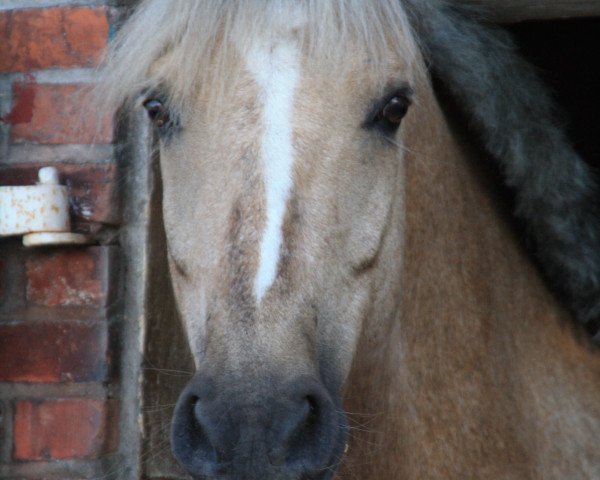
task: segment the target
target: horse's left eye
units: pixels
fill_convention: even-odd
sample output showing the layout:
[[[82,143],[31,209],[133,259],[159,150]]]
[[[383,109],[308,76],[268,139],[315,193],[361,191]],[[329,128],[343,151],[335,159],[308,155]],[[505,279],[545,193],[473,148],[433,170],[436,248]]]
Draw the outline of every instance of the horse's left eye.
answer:
[[[375,111],[371,113],[370,118],[365,122],[364,126],[368,128],[374,128],[387,135],[393,135],[397,130],[411,105],[412,91],[409,87],[405,87],[396,91],[393,95],[388,96],[381,101],[376,106]]]
[[[406,114],[411,104],[411,100],[406,96],[401,95],[392,97],[381,111],[381,117],[386,120],[392,124],[399,125]]]
[[[144,101],[143,105],[147,112],[150,119],[156,128],[160,128],[167,124],[169,120],[169,113],[167,108],[166,108],[161,100],[154,98],[150,98]]]

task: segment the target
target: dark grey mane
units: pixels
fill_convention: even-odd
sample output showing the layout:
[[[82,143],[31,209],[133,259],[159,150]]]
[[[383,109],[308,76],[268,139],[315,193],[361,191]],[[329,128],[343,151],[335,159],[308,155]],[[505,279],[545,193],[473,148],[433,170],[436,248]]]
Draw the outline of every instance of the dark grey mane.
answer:
[[[473,10],[456,7],[455,2],[412,0],[403,0],[430,67],[460,104],[481,136],[486,148],[499,165],[508,187],[516,192],[515,215],[523,222],[534,252],[547,278],[597,343],[600,343],[600,216],[598,211],[595,179],[590,169],[569,144],[554,115],[555,106],[547,90],[537,77],[532,66],[520,57],[508,34],[497,28],[485,25],[477,18],[473,21]]]

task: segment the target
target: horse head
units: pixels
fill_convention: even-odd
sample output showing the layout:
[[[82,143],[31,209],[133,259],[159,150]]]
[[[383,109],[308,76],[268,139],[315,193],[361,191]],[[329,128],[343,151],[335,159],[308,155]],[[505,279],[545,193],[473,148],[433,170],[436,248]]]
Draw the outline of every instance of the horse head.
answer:
[[[162,12],[164,2],[146,2],[134,18],[128,38],[143,46],[140,27],[156,16],[168,24],[152,43],[178,33],[179,40],[161,47],[161,55],[155,58],[148,42],[135,63],[143,63],[150,86],[144,89],[143,102],[158,137],[163,185],[163,205],[170,269],[177,301],[197,367],[196,374],[179,398],[172,425],[172,451],[190,474],[210,478],[331,478],[345,449],[347,428],[340,395],[352,363],[356,344],[368,318],[390,318],[397,303],[402,242],[402,190],[403,121],[415,99],[416,80],[421,72],[413,39],[407,25],[401,6],[387,10],[377,5],[331,11],[323,4],[292,8],[270,3],[266,14],[248,6],[233,8],[225,15],[199,1],[182,4],[180,12]],[[196,65],[182,72],[181,59]]]
[[[353,368],[360,362],[363,379],[378,374],[383,382],[397,374],[402,350],[385,342],[390,334],[397,335],[399,303],[409,295],[404,291],[406,152],[444,157],[443,139],[450,139],[437,106],[412,28],[422,29],[444,48],[429,53],[450,72],[450,86],[468,83],[474,93],[454,92],[474,114],[485,133],[503,123],[502,91],[527,98],[518,111],[537,118],[537,128],[515,126],[517,115],[510,113],[512,135],[489,133],[491,152],[512,162],[513,150],[549,132],[543,120],[546,109],[530,101],[531,95],[511,86],[499,67],[479,78],[470,71],[469,47],[453,50],[444,36],[449,31],[460,47],[461,31],[427,25],[433,15],[416,16],[411,27],[405,8],[428,11],[429,2],[328,2],[317,0],[291,4],[217,1],[171,2],[148,0],[131,17],[116,40],[109,65],[113,75],[109,92],[116,104],[134,98],[146,108],[158,142],[163,186],[163,210],[171,277],[178,307],[196,365],[196,373],[179,397],[173,418],[171,440],[173,452],[185,470],[195,478],[245,480],[321,480],[333,477],[347,447],[348,423],[342,404],[343,389]],[[512,187],[528,186],[521,159],[505,168]],[[510,49],[483,36],[478,45],[491,45],[500,60],[514,67]],[[497,77],[499,93],[489,99],[487,93]],[[536,222],[546,239],[553,226]],[[357,356],[357,350],[378,359],[366,362]],[[384,357],[395,366],[383,375]],[[555,255],[544,239],[546,259]],[[485,52],[478,51],[477,61],[485,66]],[[521,141],[520,130],[532,137]]]

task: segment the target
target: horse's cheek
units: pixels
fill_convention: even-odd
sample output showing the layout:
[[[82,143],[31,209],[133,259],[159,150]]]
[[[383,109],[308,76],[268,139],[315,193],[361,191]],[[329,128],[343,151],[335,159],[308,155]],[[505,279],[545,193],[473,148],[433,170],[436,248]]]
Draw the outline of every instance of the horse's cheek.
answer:
[[[363,194],[354,200],[351,217],[352,225],[346,247],[353,270],[361,271],[367,269],[373,265],[381,249],[384,237],[388,229],[392,207],[392,201],[395,195],[392,175],[379,175],[375,182],[371,183],[363,189]]]

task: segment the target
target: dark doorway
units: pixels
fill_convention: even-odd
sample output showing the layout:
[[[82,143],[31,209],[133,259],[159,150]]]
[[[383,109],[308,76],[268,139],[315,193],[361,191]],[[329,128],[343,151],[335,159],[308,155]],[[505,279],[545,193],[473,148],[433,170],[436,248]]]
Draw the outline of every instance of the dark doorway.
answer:
[[[521,51],[538,69],[541,76],[551,88],[555,98],[564,113],[562,120],[570,140],[580,155],[590,164],[600,171],[600,120],[597,113],[600,108],[600,17],[565,20],[558,20],[538,22],[527,22],[511,25],[507,28],[513,33]]]

